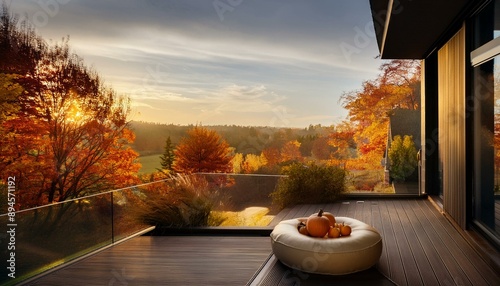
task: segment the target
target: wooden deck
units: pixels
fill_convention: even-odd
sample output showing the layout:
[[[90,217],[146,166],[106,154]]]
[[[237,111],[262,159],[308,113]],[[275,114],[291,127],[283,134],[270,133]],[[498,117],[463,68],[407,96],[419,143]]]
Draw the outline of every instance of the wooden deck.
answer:
[[[338,203],[325,205],[302,205],[285,209],[277,215],[270,226],[270,229],[281,220],[309,215],[321,208],[338,216],[346,216],[356,218],[374,226],[382,234],[384,246],[382,255],[377,265],[363,277],[373,277],[382,281],[384,276],[397,285],[500,285],[500,271],[494,263],[476,252],[474,248],[464,237],[434,206],[428,199],[374,199],[372,200],[346,200]],[[27,285],[245,285],[270,256],[271,252],[269,237],[247,236],[191,236],[147,236],[137,237],[35,280]],[[283,269],[287,281],[299,282],[303,285],[337,285],[336,281],[347,281],[330,276],[299,275],[290,280],[290,269]],[[353,278],[354,285],[374,285],[373,281],[364,283]],[[282,280],[275,283],[264,285],[288,285]],[[496,249],[490,257],[500,257]]]
[[[486,257],[480,256],[461,234],[435,206],[428,200],[423,199],[397,200],[381,200],[348,200],[334,204],[324,205],[303,205],[283,210],[270,224],[274,225],[282,220],[310,215],[321,208],[332,213],[337,216],[347,216],[363,221],[375,227],[382,234],[384,246],[382,255],[376,267],[380,273],[398,285],[500,285],[500,276],[498,266]],[[500,257],[498,251],[491,249],[495,253],[489,253],[493,257]]]
[[[268,237],[249,237],[199,236],[141,236],[112,247],[62,269],[52,272],[26,285],[113,285],[117,286],[128,285],[245,285],[270,254],[271,249]]]

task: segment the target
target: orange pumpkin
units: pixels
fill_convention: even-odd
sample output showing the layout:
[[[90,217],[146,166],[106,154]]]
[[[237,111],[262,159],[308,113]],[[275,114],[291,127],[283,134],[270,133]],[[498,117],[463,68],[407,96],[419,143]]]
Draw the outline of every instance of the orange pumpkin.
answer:
[[[352,230],[350,226],[348,225],[342,224],[342,226],[340,228],[340,232],[342,236],[349,236],[351,234]]]
[[[322,216],[323,216],[329,219],[330,223],[330,226],[334,226],[336,222],[336,220],[333,214],[329,212],[323,212]],[[314,213],[313,215],[318,215],[318,213]]]
[[[328,237],[331,238],[337,238],[341,236],[340,229],[336,227],[330,227],[330,230],[328,232]]]
[[[330,228],[330,223],[329,219],[323,216],[323,210],[320,210],[317,215],[315,214],[311,215],[307,220],[306,225],[307,230],[310,236],[317,237],[324,237],[328,232]]]
[[[323,216],[327,217],[328,218],[330,222],[330,226],[333,226],[336,222],[336,220],[333,214],[329,212],[323,212]]]

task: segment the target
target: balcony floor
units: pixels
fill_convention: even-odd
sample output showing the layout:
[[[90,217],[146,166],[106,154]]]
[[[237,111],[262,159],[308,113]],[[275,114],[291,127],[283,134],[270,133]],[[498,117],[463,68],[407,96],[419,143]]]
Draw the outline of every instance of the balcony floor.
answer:
[[[112,247],[37,279],[27,285],[193,285],[245,285],[270,254],[271,249],[268,237],[236,237],[214,236],[139,236]]]
[[[294,285],[286,282],[300,282],[300,285],[389,285],[393,284],[400,285],[500,285],[500,277],[495,258],[500,258],[499,253],[495,250],[488,256],[478,254],[474,246],[468,243],[463,232],[457,230],[434,206],[428,199],[374,199],[372,200],[347,200],[333,204],[323,205],[302,205],[285,209],[277,215],[270,227],[284,219],[306,216],[322,208],[338,216],[352,217],[372,225],[382,234],[384,246],[382,255],[376,266],[369,270],[347,277],[312,275],[305,275],[291,271],[270,256],[271,252],[269,237],[248,236],[147,236],[137,237],[117,245],[32,281],[27,285],[245,285],[259,269],[261,276],[260,285]]]
[[[285,219],[307,216],[316,212],[321,208],[338,216],[352,217],[372,225],[381,233],[384,245],[381,257],[375,268],[384,276],[397,285],[500,285],[500,276],[498,266],[500,255],[497,250],[488,247],[489,255],[479,254],[476,246],[471,245],[465,237],[471,234],[462,230],[458,231],[453,225],[434,205],[430,200],[420,199],[375,199],[373,200],[346,200],[338,203],[325,205],[303,205],[285,209],[271,222],[272,226]],[[301,285],[334,285],[337,278],[317,275],[301,281]],[[387,285],[386,281],[378,279],[377,283],[366,282],[366,285]],[[372,276],[377,279],[376,275],[366,273],[368,279]],[[278,261],[274,268],[282,267]],[[314,280],[319,282],[314,284],[307,280]],[[290,273],[286,279],[290,280]],[[301,275],[296,275],[296,280]]]

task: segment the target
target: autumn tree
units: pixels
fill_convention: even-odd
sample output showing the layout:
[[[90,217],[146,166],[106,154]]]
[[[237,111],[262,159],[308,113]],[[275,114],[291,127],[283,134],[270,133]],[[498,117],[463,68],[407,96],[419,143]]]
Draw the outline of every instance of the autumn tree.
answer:
[[[16,76],[2,73],[0,73],[0,142],[3,144],[0,144],[0,154],[5,154],[9,151],[5,139],[11,135],[6,131],[4,124],[7,120],[12,119],[19,110],[18,98],[22,93],[22,87],[18,84],[14,82]],[[8,162],[6,161],[10,159],[5,156],[0,156],[0,166],[5,167]]]
[[[302,155],[300,151],[300,147],[301,143],[296,140],[292,140],[287,142],[283,145],[283,146],[280,153],[281,156],[280,161],[284,163],[287,162],[298,161],[302,161]]]
[[[158,171],[171,171],[172,169],[175,158],[174,151],[174,147],[169,136],[166,140],[164,149],[164,153],[160,156],[160,163],[162,167],[163,168]]]
[[[348,118],[350,122],[355,128],[354,138],[360,155],[367,165],[377,168],[381,168],[380,161],[386,148],[388,124],[388,116],[395,108],[410,109],[414,110],[419,108],[420,100],[420,64],[418,61],[398,60],[392,60],[382,64],[380,68],[381,72],[377,79],[365,81],[360,90],[347,92],[342,95],[341,100],[343,107],[348,110]]]
[[[23,208],[48,203],[61,201],[136,183],[136,174],[140,166],[136,163],[137,153],[132,150],[129,145],[134,139],[134,135],[128,128],[129,99],[118,96],[111,88],[105,87],[97,73],[86,67],[81,58],[71,52],[67,39],[59,44],[49,45],[34,34],[32,29],[25,25],[16,26],[16,21],[4,7],[0,16],[0,49],[10,58],[0,64],[0,72],[8,72],[8,77],[22,88],[22,93],[16,98],[19,111],[1,124],[7,135],[2,140],[3,151],[1,155],[2,168],[6,174],[15,175],[19,191],[19,201]],[[5,84],[3,86],[0,93],[5,93]]]
[[[187,136],[182,138],[174,152],[175,158],[173,168],[176,172],[183,173],[208,172],[219,173],[232,172],[232,165],[231,161],[233,157],[229,145],[216,131],[206,129],[200,126],[196,126],[187,132]]]
[[[276,166],[280,161],[281,157],[281,152],[279,148],[272,146],[270,147],[268,147],[262,150],[262,157],[265,159],[266,163],[267,166],[272,168]]]
[[[258,171],[259,169],[267,164],[267,162],[265,158],[261,153],[260,157],[259,155],[251,154],[247,154],[243,163],[243,172],[246,173],[254,173]]]
[[[244,169],[244,158],[245,156],[241,153],[236,153],[231,161],[232,165],[233,172],[236,173],[242,173]]]
[[[355,154],[352,154],[352,150],[356,148],[354,140],[355,129],[348,122],[344,121],[336,126],[335,130],[329,135],[328,140],[328,145],[334,148],[330,158],[334,165],[345,165],[347,160],[355,158]]]
[[[18,98],[22,93],[23,89],[19,84],[14,81],[18,77],[10,74],[0,73],[0,124],[10,117],[15,115],[19,109]]]

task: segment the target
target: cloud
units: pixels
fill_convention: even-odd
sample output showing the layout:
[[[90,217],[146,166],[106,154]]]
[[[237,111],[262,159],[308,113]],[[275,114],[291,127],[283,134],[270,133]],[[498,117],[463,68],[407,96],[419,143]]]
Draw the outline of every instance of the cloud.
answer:
[[[47,1],[13,0],[9,3],[14,11],[34,21],[36,15],[46,15],[47,22],[36,29],[45,38],[59,39],[70,34],[70,46],[118,92],[129,95],[142,117],[157,121],[182,122],[191,120],[241,122],[265,124],[302,124],[306,120],[331,121],[330,114],[339,114],[336,103],[342,92],[354,88],[377,74],[380,62],[373,59],[378,53],[376,42],[368,25],[371,21],[368,1],[292,0],[253,0],[233,1],[235,8],[224,13],[222,20],[212,1],[186,0],[84,0],[56,1],[52,3],[68,3],[46,8]],[[342,42],[355,47],[356,51],[348,56],[341,49]]]
[[[343,41],[347,44],[352,45],[358,29],[365,30],[365,25],[371,21],[367,0],[348,4],[344,1],[316,1],[312,4],[306,1],[243,1],[228,14],[224,21],[220,21],[211,1],[161,1],[157,0],[139,1],[134,0],[106,1],[91,0],[81,1],[73,0],[57,8],[58,13],[50,14],[46,27],[40,27],[41,31],[56,39],[69,34],[79,49],[91,54],[97,54],[119,60],[145,60],[145,58],[168,57],[205,61],[231,61],[264,62],[270,64],[319,65],[350,70],[364,69],[365,65],[352,63],[342,51],[338,43]],[[12,5],[25,12],[31,20],[39,12],[44,12],[43,5],[25,0],[19,0]],[[374,35],[369,35],[369,45],[376,47]],[[363,14],[366,20],[362,21],[356,20]],[[363,55],[355,54],[362,59]]]
[[[282,101],[286,98],[268,90],[264,85],[252,86],[243,86],[235,84],[231,84],[213,92],[199,101],[201,103],[200,110],[207,116],[210,114],[220,114],[229,111],[236,111],[246,113],[265,113],[269,112]]]

